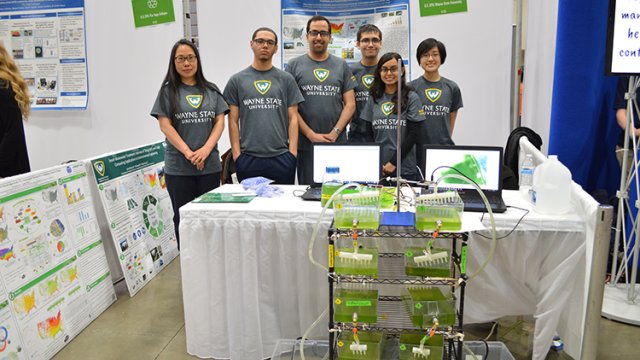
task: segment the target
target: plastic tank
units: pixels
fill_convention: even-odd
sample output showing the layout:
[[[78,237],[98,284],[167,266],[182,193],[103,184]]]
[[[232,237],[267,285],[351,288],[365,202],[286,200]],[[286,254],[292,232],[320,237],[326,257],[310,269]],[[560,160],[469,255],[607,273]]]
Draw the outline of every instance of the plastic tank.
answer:
[[[536,167],[533,178],[533,186],[532,197],[533,209],[538,213],[555,215],[565,213],[570,209],[571,201],[571,192],[572,180],[571,173],[567,167],[560,163],[556,155],[550,155],[548,159]]]

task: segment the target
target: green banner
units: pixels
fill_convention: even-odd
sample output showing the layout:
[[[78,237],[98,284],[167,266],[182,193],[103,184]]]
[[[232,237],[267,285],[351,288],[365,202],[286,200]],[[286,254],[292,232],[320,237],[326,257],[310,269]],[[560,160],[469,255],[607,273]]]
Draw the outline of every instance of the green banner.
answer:
[[[175,21],[173,2],[172,0],[132,0],[132,6],[135,26],[136,28],[153,25],[171,22]]]
[[[437,15],[453,13],[462,12],[467,12],[467,0],[419,0],[420,12],[421,17]]]
[[[162,162],[164,161],[164,147],[162,142],[111,155],[103,158],[99,158],[91,161],[92,166],[98,185],[119,177]]]

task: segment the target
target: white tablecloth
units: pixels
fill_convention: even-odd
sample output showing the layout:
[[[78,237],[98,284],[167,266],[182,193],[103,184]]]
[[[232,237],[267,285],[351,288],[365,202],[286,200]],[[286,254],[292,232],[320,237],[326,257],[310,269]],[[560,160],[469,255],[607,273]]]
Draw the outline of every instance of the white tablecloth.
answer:
[[[181,208],[181,260],[187,351],[192,355],[225,359],[263,359],[270,356],[279,338],[299,338],[328,304],[327,275],[310,263],[306,254],[313,226],[321,211],[319,202],[307,202],[293,196],[291,192],[301,186],[285,186],[287,197],[271,199],[257,198],[247,204],[189,204]],[[532,314],[536,317],[535,358],[544,358],[556,327],[564,338],[568,349],[580,347],[584,303],[585,247],[584,222],[575,213],[552,218],[530,212],[510,237],[499,240],[494,258],[483,274],[468,284],[465,299],[465,322],[489,321],[507,315]],[[486,257],[490,241],[471,234],[467,272],[471,274]],[[329,211],[324,217],[314,247],[315,259],[326,264],[326,234],[332,215]],[[513,228],[523,212],[511,208],[507,213],[495,215],[500,237]],[[503,195],[508,205],[527,207],[516,192],[507,192]],[[312,335],[325,337],[327,320],[323,320]],[[217,191],[232,192],[240,189],[227,184]],[[567,337],[566,329],[574,329],[577,333]]]

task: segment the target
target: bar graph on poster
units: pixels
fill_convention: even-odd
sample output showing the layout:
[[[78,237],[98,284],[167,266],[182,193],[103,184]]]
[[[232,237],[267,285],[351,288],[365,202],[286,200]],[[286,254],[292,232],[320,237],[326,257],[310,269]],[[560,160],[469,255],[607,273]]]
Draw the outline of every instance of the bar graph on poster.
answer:
[[[90,184],[84,164],[77,162],[6,179],[0,180],[0,298],[0,357],[16,359],[48,359],[61,349],[116,299],[90,192]]]

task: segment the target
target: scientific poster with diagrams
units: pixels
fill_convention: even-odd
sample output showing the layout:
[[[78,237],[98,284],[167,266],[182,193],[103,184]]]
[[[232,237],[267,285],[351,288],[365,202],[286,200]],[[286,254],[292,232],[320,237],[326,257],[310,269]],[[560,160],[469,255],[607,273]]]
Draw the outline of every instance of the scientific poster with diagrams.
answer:
[[[134,295],[171,261],[178,255],[177,243],[173,223],[173,212],[170,199],[166,188],[164,168],[164,147],[162,142],[130,150],[104,156],[90,160],[91,165],[111,234],[130,295]]]
[[[84,0],[40,0],[28,1],[0,0],[0,41],[16,61],[27,84],[32,98],[32,110],[87,109],[88,89]]]
[[[308,53],[308,45],[306,37],[306,25],[309,18],[315,15],[321,15],[327,17],[331,23],[332,40],[327,49],[330,53],[351,63],[361,61],[360,51],[356,48],[356,35],[359,28],[366,24],[374,24],[383,32],[381,54],[392,51],[399,53],[407,65],[410,47],[409,0],[359,0],[351,1],[295,0],[281,0],[282,42],[282,63],[286,66],[290,59]]]
[[[0,358],[49,359],[62,348],[94,319],[116,300],[116,295],[113,287],[90,191],[91,183],[84,164],[77,162],[11,178],[0,180]]]

